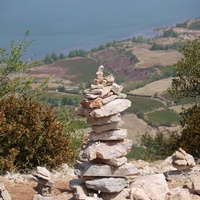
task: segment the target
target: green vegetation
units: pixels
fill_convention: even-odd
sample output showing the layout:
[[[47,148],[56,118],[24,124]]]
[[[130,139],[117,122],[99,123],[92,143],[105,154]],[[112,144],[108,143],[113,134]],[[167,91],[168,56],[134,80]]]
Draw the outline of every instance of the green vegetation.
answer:
[[[46,165],[49,167],[56,167],[63,163],[67,163],[71,164],[74,162],[77,155],[77,149],[74,149],[71,133],[75,131],[76,127],[74,122],[68,119],[67,125],[63,119],[57,120],[57,114],[53,107],[41,103],[33,100],[33,98],[26,95],[19,99],[12,95],[9,97],[1,100],[0,109],[0,123],[1,127],[0,132],[0,141],[1,145],[0,150],[0,163],[1,169],[14,170],[22,170],[34,168],[39,165]]]
[[[126,112],[133,113],[143,113],[151,111],[156,109],[163,108],[164,108],[164,104],[161,102],[155,99],[151,98],[140,97],[132,96],[129,95],[127,98],[128,99],[132,102],[132,106],[126,110]]]
[[[125,82],[123,84],[124,88],[124,92],[127,93],[128,93],[133,90],[136,89],[143,87],[148,84],[153,82],[159,80],[166,78],[173,77],[176,75],[172,66],[171,65],[167,66],[157,65],[155,65],[146,69],[145,70],[146,76],[145,80],[136,81],[132,82],[133,81]],[[160,73],[157,72],[160,71]],[[149,95],[148,97],[150,97]]]
[[[88,52],[82,49],[76,50],[78,49],[74,50],[73,50],[69,52],[68,56],[69,58],[78,57],[86,57],[88,54]]]
[[[200,20],[192,23],[191,23],[189,27],[188,28],[188,29],[193,30],[200,30]]]
[[[137,55],[133,54],[133,51],[129,50],[130,51],[126,51],[125,54],[126,56],[130,57],[131,61],[134,61],[135,64],[139,62],[139,59],[135,56]]]
[[[160,110],[153,112],[146,114],[146,115],[148,119],[152,124],[154,126],[165,126],[180,125],[181,116],[179,114],[169,110]]]
[[[153,43],[150,49],[151,50],[167,50],[171,49],[178,50],[180,49],[182,43],[180,42],[176,42],[172,44],[165,45],[161,45],[154,42]]]
[[[51,93],[46,93],[41,96],[40,99],[43,102],[45,102],[54,106],[55,107],[68,106],[72,106],[76,107],[78,106],[80,101],[82,100],[82,96],[81,95],[69,94],[65,93],[65,94],[58,93],[54,93],[50,92]]]
[[[54,52],[53,51],[51,55],[47,54],[44,58],[45,59],[40,60],[37,64],[39,65],[46,64],[51,64],[55,62],[56,61],[65,59],[67,57],[62,53],[61,52],[59,56]]]
[[[68,70],[66,75],[68,76],[76,74],[77,75],[73,78],[70,79],[73,80],[74,83],[85,83],[89,81],[94,78],[94,74],[95,74],[100,64],[93,59],[89,58],[79,58],[81,59],[71,60],[62,60],[57,62],[56,65],[58,65],[62,67],[68,67],[69,70]]]
[[[178,37],[178,32],[177,34],[174,30],[173,32],[173,29],[166,29],[168,30],[164,30],[163,37]]]
[[[180,131],[168,132],[168,136],[166,138],[162,133],[158,133],[154,138],[147,133],[141,137],[141,145],[145,146],[145,150],[142,150],[142,157],[146,157],[143,155],[148,155],[147,160],[152,160],[161,159],[172,154],[176,150],[181,147],[183,149],[188,153],[196,157],[200,157],[200,120],[199,116],[200,112],[200,107],[196,100],[196,104],[189,108],[182,111],[180,116],[177,116],[177,120],[171,120],[174,115],[172,111],[166,111],[162,110],[147,114],[147,116],[153,123],[157,125],[163,123],[174,124],[180,120],[182,128]],[[170,87],[169,91],[175,101],[178,101],[186,98],[190,99],[197,99],[200,95],[199,85],[200,69],[199,63],[200,59],[199,50],[200,52],[200,37],[199,37],[192,41],[189,41],[182,47],[181,52],[183,53],[184,57],[174,65],[175,72],[177,73],[177,78],[174,78]],[[167,97],[167,93],[165,97]]]
[[[150,136],[148,133],[145,133],[141,138],[141,146],[137,147],[132,147],[132,148],[128,155],[127,153],[127,158],[130,159],[141,159],[146,161],[151,162],[158,160],[166,159],[166,157],[167,157],[173,153],[176,149],[173,145],[169,144],[168,140],[163,134],[163,133],[158,132],[155,137]]]
[[[139,43],[149,43],[150,41],[150,39],[146,39],[142,36],[134,37],[136,36],[132,37],[132,42]]]
[[[181,28],[187,28],[187,25],[188,21],[184,21],[186,22],[176,24],[175,28],[176,27]]]
[[[10,54],[6,53],[6,49],[0,49],[0,61],[1,65],[0,70],[0,79],[1,81],[0,90],[0,166],[1,170],[8,170],[10,171],[21,170],[21,171],[34,168],[39,165],[50,167],[55,167],[65,162],[69,164],[73,164],[77,158],[78,151],[82,144],[82,135],[79,129],[82,125],[82,121],[75,120],[71,112],[63,107],[56,109],[50,105],[40,102],[39,99],[44,90],[46,81],[41,84],[38,88],[34,89],[31,86],[32,80],[29,76],[28,70],[33,65],[28,61],[23,62],[21,58],[30,42],[27,43],[25,40],[29,32],[27,32],[24,40],[15,46],[13,41],[11,41],[11,50]],[[23,71],[24,76],[20,76]]]

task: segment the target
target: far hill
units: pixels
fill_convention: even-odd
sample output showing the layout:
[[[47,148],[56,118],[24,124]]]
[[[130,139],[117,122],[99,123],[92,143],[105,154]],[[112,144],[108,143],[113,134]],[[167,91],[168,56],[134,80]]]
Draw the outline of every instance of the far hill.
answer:
[[[128,94],[128,98],[132,101],[132,107],[124,115],[124,120],[129,132],[131,138],[135,138],[137,134],[144,134],[145,130],[149,131],[153,134],[162,127],[177,127],[181,118],[173,107],[180,105],[174,103],[167,92],[167,88],[170,87],[171,79],[175,76],[172,65],[182,58],[182,54],[178,51],[181,43],[189,39],[193,39],[200,36],[200,31],[198,28],[200,23],[200,19],[195,19],[197,20],[184,22],[173,27],[158,28],[159,36],[151,39],[146,39],[142,36],[130,38],[126,40],[109,42],[93,49],[91,51],[77,50],[70,52],[68,57],[60,60],[59,59],[51,64],[33,67],[31,73],[35,78],[35,84],[51,73],[52,77],[48,85],[50,93],[42,98],[58,107],[60,104],[68,106],[77,106],[79,101],[83,97],[81,94],[82,90],[89,87],[92,82],[97,69],[100,65],[104,65],[105,70],[105,74],[113,74],[117,83],[124,86],[124,92]],[[188,105],[191,102],[183,102]],[[140,127],[144,127],[142,131]]]

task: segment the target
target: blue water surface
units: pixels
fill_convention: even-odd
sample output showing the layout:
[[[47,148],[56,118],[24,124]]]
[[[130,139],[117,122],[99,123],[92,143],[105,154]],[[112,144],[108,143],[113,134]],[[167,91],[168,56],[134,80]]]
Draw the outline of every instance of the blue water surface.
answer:
[[[30,36],[34,41],[28,49],[25,56],[29,57],[33,54],[36,54],[36,59],[39,59],[53,52],[67,54],[70,50],[83,48],[88,50],[103,43],[129,38],[140,35],[147,37],[153,36],[153,29],[160,27],[172,26],[190,19],[193,19],[200,16],[200,0],[123,0],[56,0],[37,0],[33,1],[23,0],[0,0],[0,48],[9,48],[9,43],[11,39],[18,40],[23,40],[26,30],[30,30]]]

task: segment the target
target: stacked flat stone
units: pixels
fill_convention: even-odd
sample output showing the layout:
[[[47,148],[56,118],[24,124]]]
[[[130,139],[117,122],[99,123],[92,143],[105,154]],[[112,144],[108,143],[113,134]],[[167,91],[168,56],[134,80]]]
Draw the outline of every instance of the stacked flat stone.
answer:
[[[35,189],[38,193],[37,194],[33,196],[32,200],[52,200],[53,198],[53,193],[52,191],[54,183],[50,180],[50,173],[45,167],[41,167],[39,165],[36,169],[36,173],[32,174],[36,177],[37,184],[38,183]]]
[[[132,147],[132,141],[127,138],[127,130],[120,128],[122,122],[120,112],[122,112],[131,106],[131,102],[126,99],[126,95],[121,92],[123,88],[114,82],[114,77],[110,75],[106,77],[103,76],[103,68],[102,64],[98,69],[96,78],[91,86],[91,88],[84,91],[85,99],[80,102],[80,107],[76,108],[77,114],[87,118],[87,123],[91,124],[92,131],[89,135],[87,144],[80,154],[80,159],[75,172],[84,182],[85,187],[89,190],[91,189],[100,193],[119,193],[128,186],[128,181],[127,177],[140,174],[139,170],[132,163],[128,163],[126,157],[125,157]]]
[[[11,200],[10,194],[8,192],[5,188],[5,186],[3,182],[0,182],[0,200]]]
[[[172,162],[173,168],[174,166],[177,170],[182,171],[191,170],[196,164],[193,156],[187,153],[183,149],[179,148],[172,156]]]

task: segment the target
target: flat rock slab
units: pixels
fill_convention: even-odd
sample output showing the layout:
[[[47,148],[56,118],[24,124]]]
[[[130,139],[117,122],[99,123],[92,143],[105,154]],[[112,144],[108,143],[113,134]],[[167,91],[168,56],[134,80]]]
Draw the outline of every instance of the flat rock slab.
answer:
[[[128,186],[127,180],[124,178],[99,178],[101,179],[97,179],[89,180],[85,181],[86,187],[90,189],[94,189],[95,190],[109,193],[113,193],[122,191],[124,188]]]
[[[120,166],[126,163],[127,162],[127,158],[124,156],[123,157],[117,158],[115,158],[108,160],[99,159],[99,158],[92,161],[92,162],[96,163],[94,162],[99,163],[104,163],[108,165],[114,166],[118,167],[116,166]]]
[[[118,158],[123,156],[130,152],[130,150],[132,146],[132,140],[126,139],[122,140],[124,141],[117,141],[103,142],[97,143],[99,142],[93,142],[88,143],[86,147],[83,152],[83,156],[87,158],[87,159],[91,161],[97,158],[108,160],[115,158]]]
[[[104,131],[106,132],[99,133],[91,132],[89,136],[90,141],[107,141],[120,140],[124,140],[127,136],[127,129],[115,129],[117,130]]]
[[[92,177],[90,176],[97,177],[122,177],[134,175],[140,175],[140,171],[136,168],[134,164],[130,163],[125,163],[124,165],[117,167],[103,164],[99,163],[85,162],[79,165],[78,164],[78,169],[75,170],[76,175],[78,175],[82,177]]]
[[[100,133],[111,130],[119,129],[119,128],[123,123],[121,120],[120,122],[116,122],[108,124],[102,125],[98,126],[100,125],[96,125],[91,127],[93,131],[93,132],[98,133]]]
[[[87,123],[88,123],[93,126],[94,125],[103,125],[117,122],[121,121],[121,117],[120,113],[117,113],[117,114],[105,117],[99,118],[87,118]]]
[[[113,115],[121,112],[125,110],[131,106],[131,101],[130,101],[126,99],[115,99],[115,100],[108,103],[109,104],[104,105],[100,108],[90,109],[86,109],[81,106],[81,107],[76,108],[77,115],[78,114],[82,116],[89,117],[94,117],[98,118],[99,117],[103,117]]]

